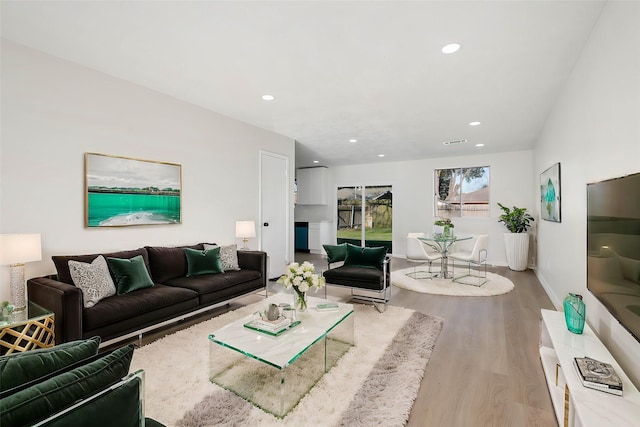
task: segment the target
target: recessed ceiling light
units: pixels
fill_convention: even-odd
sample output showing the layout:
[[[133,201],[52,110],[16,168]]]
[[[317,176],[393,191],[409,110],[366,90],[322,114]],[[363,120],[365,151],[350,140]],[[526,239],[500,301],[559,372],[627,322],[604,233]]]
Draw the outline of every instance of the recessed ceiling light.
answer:
[[[262,99],[266,101],[271,101],[275,99],[276,98],[272,95],[266,94],[262,96]]]
[[[442,50],[443,53],[448,54],[456,52],[460,49],[461,45],[457,43],[452,43],[443,47]]]
[[[473,121],[468,124],[471,126],[477,126],[481,124],[481,122],[477,121]]]
[[[474,145],[477,147],[482,147],[486,144],[479,143],[479,144]]]
[[[348,141],[352,143],[358,142],[357,141],[357,139],[353,138]]]
[[[385,157],[385,154],[378,154],[378,157],[383,158],[381,157]]]
[[[467,143],[467,139],[459,139],[461,140],[457,140],[445,141],[444,140],[443,145],[449,145],[462,144]]]
[[[319,161],[317,160],[313,160],[314,165],[315,164],[319,163]]]

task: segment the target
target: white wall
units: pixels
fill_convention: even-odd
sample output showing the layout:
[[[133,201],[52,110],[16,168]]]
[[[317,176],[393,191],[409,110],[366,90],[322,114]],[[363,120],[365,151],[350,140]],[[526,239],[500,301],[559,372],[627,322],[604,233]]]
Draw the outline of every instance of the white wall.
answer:
[[[626,331],[617,322],[586,288],[586,183],[640,171],[640,24],[640,2],[609,1],[605,6],[602,14],[573,72],[548,119],[534,152],[535,177],[557,161],[561,163],[562,224],[543,221],[538,225],[538,276],[557,308],[568,292],[583,294],[587,308],[587,320],[636,384],[640,385],[639,343]]]
[[[27,278],[55,272],[50,256],[137,248],[144,245],[176,245],[208,241],[235,243],[235,221],[239,219],[259,220],[259,150],[264,149],[290,158],[291,196],[293,201],[294,140],[243,123],[141,87],[7,41],[2,42],[2,97],[0,229],[2,233],[42,233],[43,262],[26,264]],[[170,225],[88,229],[84,227],[84,152],[93,152],[182,164],[182,224]],[[8,268],[2,266],[0,300],[8,299]],[[290,257],[293,257],[293,206],[290,216]],[[256,249],[260,243],[253,238],[249,245]]]
[[[490,166],[490,178],[491,218],[459,218],[453,219],[456,234],[490,234],[490,240],[488,254],[489,264],[506,265],[503,241],[503,236],[506,229],[497,219],[501,212],[497,205],[497,201],[510,206],[526,207],[531,213],[536,212],[532,203],[534,187],[532,151],[521,151],[500,154],[482,154],[467,156],[409,161],[335,167],[330,168],[331,204],[328,208],[331,213],[331,219],[335,226],[337,208],[336,203],[336,190],[338,186],[371,185],[393,185],[393,255],[398,256],[406,256],[406,235],[410,232],[431,232],[434,220],[433,198],[434,190],[434,169],[479,166]],[[314,208],[304,207],[307,211]]]

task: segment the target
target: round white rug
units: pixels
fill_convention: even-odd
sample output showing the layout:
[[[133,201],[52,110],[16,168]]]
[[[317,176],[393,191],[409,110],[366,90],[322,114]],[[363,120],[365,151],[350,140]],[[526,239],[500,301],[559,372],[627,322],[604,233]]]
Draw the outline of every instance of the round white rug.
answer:
[[[437,278],[429,279],[415,279],[406,275],[406,273],[414,273],[414,267],[408,268],[391,272],[391,284],[400,288],[422,293],[426,293],[439,295],[460,296],[491,296],[504,294],[509,292],[514,288],[514,284],[507,278],[494,273],[487,272],[487,281],[484,285],[480,286],[467,285],[454,282],[449,279],[441,279]]]

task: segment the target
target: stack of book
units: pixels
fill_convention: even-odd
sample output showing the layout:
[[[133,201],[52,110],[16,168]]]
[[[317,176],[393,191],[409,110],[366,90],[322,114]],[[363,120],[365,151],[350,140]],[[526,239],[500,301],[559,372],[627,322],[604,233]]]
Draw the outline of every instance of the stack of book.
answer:
[[[283,317],[279,317],[278,319],[272,321],[265,318],[256,319],[245,325],[245,326],[274,334],[275,334],[287,328],[291,325],[291,319]]]
[[[594,389],[617,395],[623,395],[622,381],[615,371],[612,365],[610,364],[586,357],[581,358],[574,358],[574,365],[576,369],[583,386]]]

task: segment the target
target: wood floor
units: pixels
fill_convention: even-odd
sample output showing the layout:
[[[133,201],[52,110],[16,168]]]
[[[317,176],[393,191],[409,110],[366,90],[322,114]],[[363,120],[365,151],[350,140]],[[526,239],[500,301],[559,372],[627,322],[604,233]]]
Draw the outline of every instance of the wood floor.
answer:
[[[490,297],[454,297],[423,294],[396,288],[392,289],[391,304],[405,307],[444,318],[444,325],[428,365],[407,426],[466,427],[497,426],[557,426],[539,358],[539,321],[541,308],[554,309],[552,304],[532,271],[514,272],[505,267],[495,267],[488,270],[510,278],[515,283],[515,289],[508,294]],[[163,331],[143,337],[143,344],[207,318],[262,299],[260,295],[249,295],[232,304]],[[319,256],[299,253],[295,255],[297,261],[309,260],[320,268],[326,264]],[[340,298],[347,297],[343,288],[328,287],[328,295]],[[409,265],[402,259],[393,258],[392,270],[405,268]],[[270,282],[269,286],[280,286]]]
[[[468,427],[493,426],[558,426],[555,417],[539,358],[539,321],[541,308],[555,309],[532,271],[514,272],[504,266],[489,269],[514,281],[515,289],[508,294],[491,297],[454,297],[423,294],[392,287],[391,304],[405,307],[444,318],[444,325],[428,365],[407,426]],[[308,259],[319,266],[324,262],[316,256],[299,254],[295,257],[301,261]],[[409,264],[402,259],[393,258],[392,270],[406,268]]]

